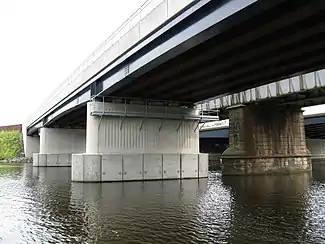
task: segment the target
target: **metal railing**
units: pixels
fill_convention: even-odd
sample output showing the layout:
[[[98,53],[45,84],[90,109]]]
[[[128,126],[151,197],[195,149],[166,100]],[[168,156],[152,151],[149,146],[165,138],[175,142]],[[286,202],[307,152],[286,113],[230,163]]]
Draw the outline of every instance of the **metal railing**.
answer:
[[[63,99],[79,87],[83,85],[87,80],[127,50],[171,17],[195,0],[148,0],[133,14],[115,31],[65,80],[61,83],[39,108],[27,119],[26,124],[28,126],[39,118]]]

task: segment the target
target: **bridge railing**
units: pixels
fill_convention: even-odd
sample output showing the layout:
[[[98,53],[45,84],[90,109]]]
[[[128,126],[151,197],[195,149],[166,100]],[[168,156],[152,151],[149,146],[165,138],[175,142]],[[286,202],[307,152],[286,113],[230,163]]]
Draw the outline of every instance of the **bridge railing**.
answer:
[[[45,113],[76,89],[84,84],[91,77],[131,47],[146,36],[152,31],[189,4],[195,0],[148,0],[115,31],[68,77],[68,78],[63,81],[37,110],[27,119],[26,124],[28,126],[37,120]]]
[[[245,104],[257,101],[269,99],[275,97],[284,96],[289,94],[298,93],[317,88],[325,87],[325,69],[316,71],[304,74],[275,82],[265,85],[254,88],[249,89],[241,92],[235,93],[228,95],[224,95],[206,100],[199,103],[197,105],[198,108],[204,110],[211,110],[223,108],[240,104]]]

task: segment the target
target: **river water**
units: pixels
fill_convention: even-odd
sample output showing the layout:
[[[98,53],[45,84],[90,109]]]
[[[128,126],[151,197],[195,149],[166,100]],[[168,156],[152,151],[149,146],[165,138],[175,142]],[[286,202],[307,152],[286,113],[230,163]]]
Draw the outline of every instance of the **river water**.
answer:
[[[211,172],[208,179],[176,181],[178,180],[162,181],[94,184],[71,183],[69,168],[37,168],[27,165],[23,167],[0,168],[0,243],[118,243],[162,243],[166,244],[181,243],[291,243],[325,243],[325,169],[316,168],[312,174],[308,173],[298,175],[266,177],[223,177],[217,172]]]

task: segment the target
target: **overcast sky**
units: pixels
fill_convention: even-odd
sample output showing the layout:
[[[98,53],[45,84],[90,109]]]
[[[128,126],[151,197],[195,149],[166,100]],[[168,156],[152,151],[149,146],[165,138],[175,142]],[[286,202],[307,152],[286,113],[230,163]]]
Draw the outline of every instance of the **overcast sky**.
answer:
[[[26,119],[67,76],[83,61],[121,24],[137,9],[146,1],[144,0],[28,0],[0,0],[0,90],[0,125],[23,123]],[[323,107],[315,110],[325,111]]]
[[[75,69],[120,25],[146,1],[143,0],[25,0],[0,0],[0,125],[22,123],[67,76]]]

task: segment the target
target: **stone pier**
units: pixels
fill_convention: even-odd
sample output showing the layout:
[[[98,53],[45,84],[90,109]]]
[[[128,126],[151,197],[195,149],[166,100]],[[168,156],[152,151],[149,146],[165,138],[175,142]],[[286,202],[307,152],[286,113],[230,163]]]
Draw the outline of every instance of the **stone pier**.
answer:
[[[87,118],[86,153],[72,155],[72,181],[88,182],[151,180],[195,178],[207,177],[208,169],[208,154],[199,154],[199,131],[198,124],[199,118],[197,109],[174,106],[165,106],[154,104],[129,104],[93,101],[87,104]]]
[[[58,166],[71,167],[71,158],[73,153],[81,153],[85,152],[86,138],[86,131],[81,129],[73,129],[51,128],[40,128],[40,138],[39,153],[33,153],[33,166],[38,167],[60,167]]]
[[[303,115],[301,109],[297,107],[285,107],[249,105],[249,106],[240,105],[229,108],[229,147],[222,155],[222,173],[225,175],[240,175],[263,174],[288,173],[311,171],[311,157],[306,145]]]

